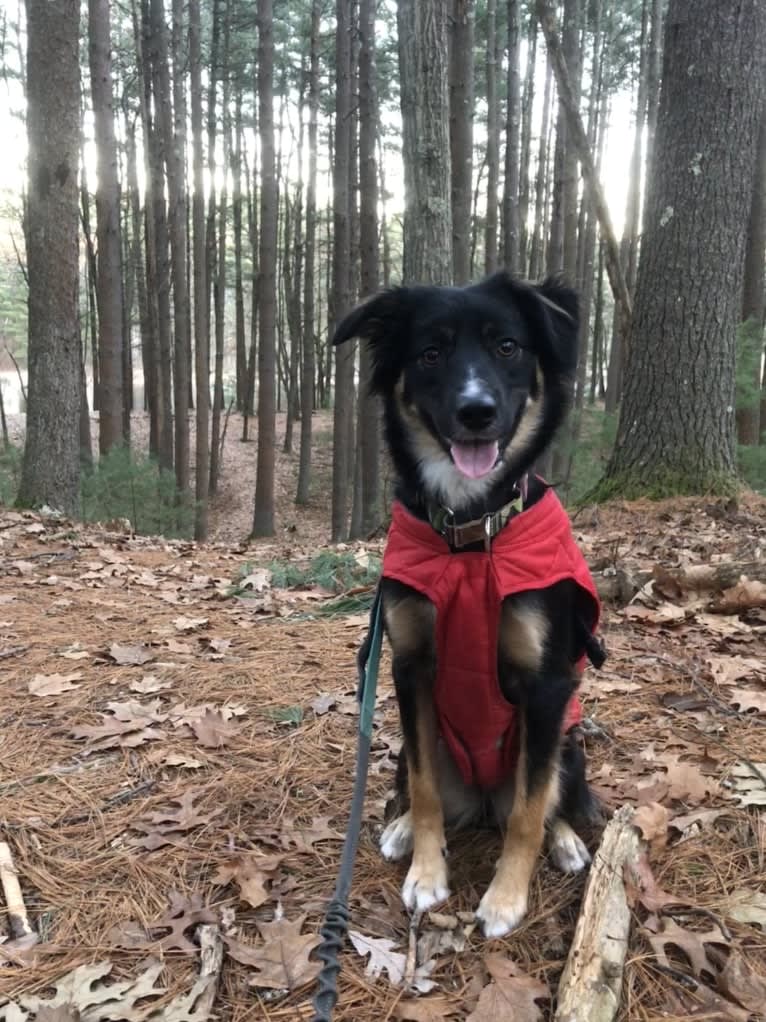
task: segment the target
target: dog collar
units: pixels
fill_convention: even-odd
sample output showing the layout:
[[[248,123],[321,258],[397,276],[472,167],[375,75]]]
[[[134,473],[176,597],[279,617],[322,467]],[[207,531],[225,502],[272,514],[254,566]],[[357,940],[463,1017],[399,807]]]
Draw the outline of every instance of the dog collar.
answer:
[[[453,549],[460,549],[475,543],[483,543],[486,553],[490,552],[492,540],[497,536],[513,517],[523,511],[527,495],[528,476],[524,474],[517,486],[517,496],[499,509],[467,522],[459,524],[455,522],[455,514],[453,510],[441,504],[428,504],[427,509],[430,524],[439,534],[443,536]]]

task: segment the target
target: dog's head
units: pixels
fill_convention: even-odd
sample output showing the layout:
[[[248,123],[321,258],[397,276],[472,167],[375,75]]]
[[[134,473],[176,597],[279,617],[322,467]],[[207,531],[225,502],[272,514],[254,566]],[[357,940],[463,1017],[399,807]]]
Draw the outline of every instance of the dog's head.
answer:
[[[358,335],[369,342],[372,358],[371,390],[384,398],[389,447],[400,475],[416,473],[425,493],[455,509],[485,498],[503,480],[519,478],[547,446],[566,411],[577,361],[578,310],[576,294],[554,279],[537,285],[518,282],[502,271],[475,285],[463,288],[425,286],[401,287],[380,293],[351,312],[338,326],[333,340],[336,345]]]

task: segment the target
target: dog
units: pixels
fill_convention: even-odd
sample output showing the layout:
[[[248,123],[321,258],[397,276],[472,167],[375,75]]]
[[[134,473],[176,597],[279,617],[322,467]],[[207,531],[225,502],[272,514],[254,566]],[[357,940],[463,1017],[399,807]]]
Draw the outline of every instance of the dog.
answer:
[[[548,829],[552,859],[563,872],[579,872],[591,859],[573,825],[581,815],[591,816],[594,803],[585,778],[585,759],[572,728],[579,720],[578,665],[586,651],[593,655],[599,601],[585,562],[574,544],[566,515],[550,487],[531,472],[568,410],[577,361],[578,305],[576,293],[556,278],[532,285],[500,272],[470,287],[402,286],[379,293],[349,313],[335,329],[334,345],[359,337],[370,345],[371,391],[382,398],[385,436],[398,482],[380,586],[384,626],[392,651],[392,670],[403,735],[402,754],[397,771],[398,814],[383,830],[380,849],[387,860],[413,855],[401,894],[408,910],[425,911],[449,897],[445,827],[477,823],[488,810],[504,830],[502,853],[476,913],[488,938],[501,937],[516,928],[527,911],[529,884]]]

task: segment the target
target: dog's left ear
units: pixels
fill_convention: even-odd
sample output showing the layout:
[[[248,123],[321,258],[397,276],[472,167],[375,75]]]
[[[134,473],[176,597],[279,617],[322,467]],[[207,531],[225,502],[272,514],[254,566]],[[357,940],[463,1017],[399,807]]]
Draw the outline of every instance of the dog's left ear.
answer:
[[[373,393],[385,393],[392,389],[400,372],[411,306],[411,291],[405,287],[397,287],[383,291],[364,302],[350,312],[336,327],[332,342],[335,346],[356,337],[367,340],[370,346],[373,366],[370,388]]]
[[[486,279],[479,287],[501,300],[512,301],[520,307],[530,326],[541,361],[561,373],[569,375],[574,373],[577,365],[579,325],[579,305],[577,293],[558,278],[550,277],[538,284],[514,280],[506,271],[501,271]]]

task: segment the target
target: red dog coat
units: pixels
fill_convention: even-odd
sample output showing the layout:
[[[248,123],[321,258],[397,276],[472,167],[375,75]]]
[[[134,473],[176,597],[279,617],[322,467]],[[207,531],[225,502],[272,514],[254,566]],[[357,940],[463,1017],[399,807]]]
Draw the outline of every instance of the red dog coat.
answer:
[[[545,588],[564,579],[574,579],[589,598],[593,613],[587,623],[594,631],[599,617],[599,600],[589,569],[573,538],[567,513],[552,490],[548,490],[539,502],[512,518],[493,540],[490,552],[453,552],[444,538],[428,523],[413,516],[399,502],[395,502],[383,562],[382,576],[400,581],[425,595],[436,607],[437,673],[435,700],[441,733],[466,783],[492,789],[502,782],[514,769],[516,753],[514,739],[514,707],[503,697],[497,677],[497,638],[501,601],[510,594]],[[581,706],[575,693],[568,703],[563,730],[567,731],[581,720]]]

